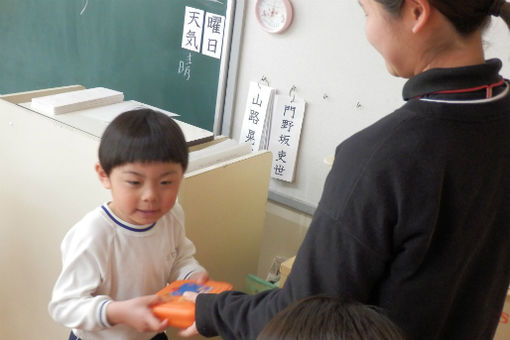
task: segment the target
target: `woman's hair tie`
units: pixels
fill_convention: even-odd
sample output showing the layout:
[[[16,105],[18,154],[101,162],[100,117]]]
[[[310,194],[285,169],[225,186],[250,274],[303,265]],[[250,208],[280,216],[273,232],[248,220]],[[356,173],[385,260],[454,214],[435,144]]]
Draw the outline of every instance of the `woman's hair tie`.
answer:
[[[491,15],[495,16],[499,16],[501,12],[501,10],[503,6],[506,2],[506,0],[493,0],[493,1],[488,11],[488,14]]]

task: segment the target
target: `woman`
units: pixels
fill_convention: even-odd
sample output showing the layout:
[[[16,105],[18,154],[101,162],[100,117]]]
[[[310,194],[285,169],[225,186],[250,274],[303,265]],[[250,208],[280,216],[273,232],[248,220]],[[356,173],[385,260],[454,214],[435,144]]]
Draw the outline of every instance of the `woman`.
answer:
[[[264,326],[277,312],[298,299],[317,294],[347,297],[363,303],[377,306],[412,339],[490,339],[494,335],[510,280],[510,120],[510,102],[509,83],[498,74],[502,63],[496,59],[485,61],[482,45],[482,32],[491,15],[501,16],[510,27],[510,3],[499,0],[359,0],[366,15],[366,36],[384,58],[390,74],[409,79],[403,89],[405,105],[345,141],[337,148],[334,164],[325,184],[324,192],[305,239],[297,255],[293,269],[283,288],[248,296],[238,292],[231,292],[218,296],[203,294],[196,299],[196,327],[205,336],[220,334],[224,339],[254,339]],[[194,334],[193,325],[184,335]]]

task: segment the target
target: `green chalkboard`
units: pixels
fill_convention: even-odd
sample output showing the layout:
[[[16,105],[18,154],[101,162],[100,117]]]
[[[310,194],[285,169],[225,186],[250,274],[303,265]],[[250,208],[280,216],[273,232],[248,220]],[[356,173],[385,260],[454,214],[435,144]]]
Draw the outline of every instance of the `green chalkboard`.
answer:
[[[227,12],[228,0],[0,0],[0,93],[4,94],[77,84],[87,87],[102,86],[124,92],[125,98],[140,101],[181,115],[180,120],[208,130],[213,131],[218,91],[221,84],[222,63],[228,57],[226,52],[217,58],[183,48],[182,42],[186,6],[199,9],[217,15],[226,16],[226,21],[232,20]],[[223,41],[227,41],[228,29],[226,24]]]

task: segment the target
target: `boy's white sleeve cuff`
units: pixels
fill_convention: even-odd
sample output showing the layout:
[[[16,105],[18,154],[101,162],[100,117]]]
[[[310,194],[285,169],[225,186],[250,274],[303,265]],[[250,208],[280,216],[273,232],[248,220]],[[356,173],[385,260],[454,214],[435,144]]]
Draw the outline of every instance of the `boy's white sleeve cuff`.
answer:
[[[207,270],[200,265],[194,260],[193,259],[193,263],[183,267],[179,270],[177,277],[178,281],[179,280],[185,279],[183,280],[189,279],[190,276],[195,273],[200,272],[207,272]]]
[[[106,328],[110,328],[113,327],[108,321],[106,312],[108,304],[109,304],[113,301],[111,300],[104,300],[100,305],[98,312],[98,319],[101,325]]]

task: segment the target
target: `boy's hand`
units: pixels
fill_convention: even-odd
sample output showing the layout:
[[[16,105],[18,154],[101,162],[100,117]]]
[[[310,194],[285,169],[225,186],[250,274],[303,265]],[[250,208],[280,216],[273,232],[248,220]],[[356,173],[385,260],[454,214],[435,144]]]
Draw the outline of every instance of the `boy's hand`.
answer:
[[[123,301],[114,301],[108,304],[106,312],[108,321],[111,325],[120,324],[124,324],[129,326],[140,332],[162,332],[168,327],[167,320],[162,321],[153,314],[150,307],[158,303],[162,302],[160,297],[156,295],[149,295]]]
[[[209,274],[206,272],[196,272],[198,273],[194,273],[189,276],[189,279],[195,281],[199,284],[203,284],[207,282],[209,279]]]

